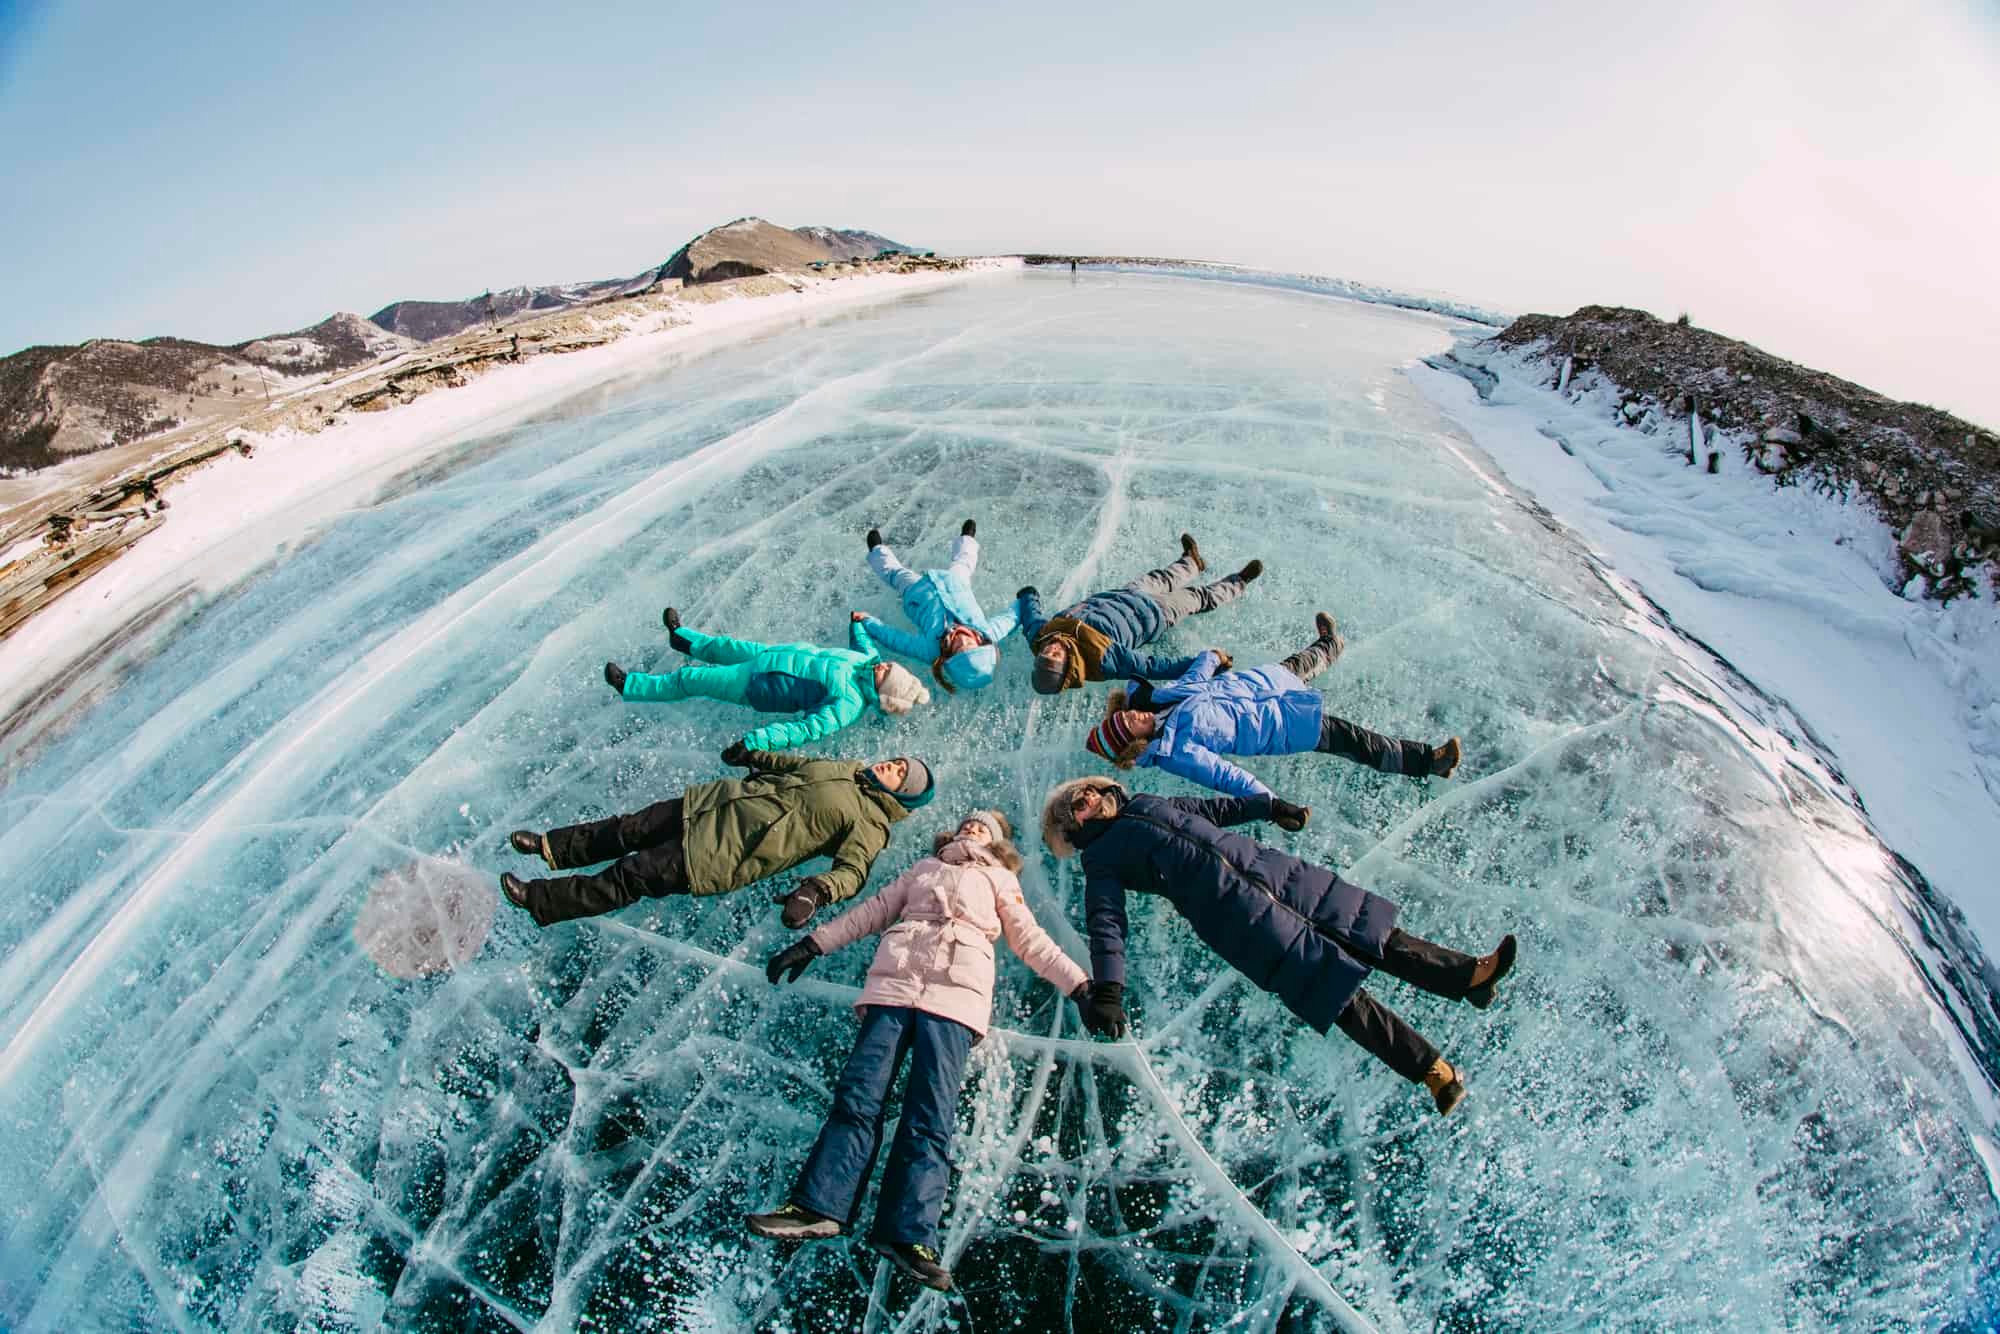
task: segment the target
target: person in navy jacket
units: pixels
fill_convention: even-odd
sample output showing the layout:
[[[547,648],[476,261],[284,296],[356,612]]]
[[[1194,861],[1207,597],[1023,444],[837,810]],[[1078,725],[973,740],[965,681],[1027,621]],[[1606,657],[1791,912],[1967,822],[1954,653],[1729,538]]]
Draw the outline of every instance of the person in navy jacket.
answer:
[[[1321,1033],[1335,1026],[1402,1076],[1429,1089],[1440,1114],[1449,1113],[1465,1094],[1461,1073],[1401,1017],[1375,999],[1362,984],[1376,968],[1433,994],[1487,1008],[1516,959],[1516,937],[1507,935],[1492,953],[1476,958],[1400,930],[1397,905],[1318,866],[1232,831],[1232,826],[1266,818],[1292,830],[1303,824],[1304,810],[1269,795],[1198,799],[1131,793],[1109,778],[1085,777],[1059,784],[1048,796],[1041,819],[1044,842],[1059,859],[1081,852],[1092,983],[1081,1013],[1090,1032],[1117,1038],[1128,1030],[1121,999],[1126,981],[1127,892],[1156,894],[1167,900],[1209,948],[1252,982],[1277,996],[1295,1015]]]
[[[1177,680],[1158,686],[1135,680],[1126,689],[1110,692],[1103,721],[1086,736],[1085,748],[1122,769],[1153,766],[1234,797],[1269,794],[1269,788],[1224,755],[1284,755],[1317,751],[1337,755],[1383,772],[1414,777],[1451,777],[1463,755],[1457,736],[1439,745],[1389,738],[1328,712],[1322,696],[1305,684],[1335,661],[1345,646],[1330,614],[1319,612],[1315,642],[1279,663],[1238,671],[1221,650],[1205,650]]]

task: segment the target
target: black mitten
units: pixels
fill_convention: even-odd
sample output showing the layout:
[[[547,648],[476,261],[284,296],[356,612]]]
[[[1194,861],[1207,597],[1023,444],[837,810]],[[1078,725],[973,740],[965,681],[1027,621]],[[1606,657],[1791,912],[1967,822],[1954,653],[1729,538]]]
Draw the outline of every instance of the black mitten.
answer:
[[[779,983],[781,974],[789,973],[788,982],[796,982],[813,960],[821,956],[821,950],[808,935],[770,957],[766,966],[767,979],[774,985]]]
[[[727,765],[741,767],[750,767],[752,751],[739,739],[731,744],[720,753],[720,760]]]
[[[1128,1031],[1127,1017],[1122,1006],[1123,983],[1109,982],[1091,984],[1087,998],[1080,1003],[1082,1022],[1090,1033],[1115,1039],[1123,1038]]]
[[[1286,831],[1295,832],[1302,829],[1310,818],[1310,808],[1296,805],[1274,796],[1271,800],[1271,815],[1274,823]]]

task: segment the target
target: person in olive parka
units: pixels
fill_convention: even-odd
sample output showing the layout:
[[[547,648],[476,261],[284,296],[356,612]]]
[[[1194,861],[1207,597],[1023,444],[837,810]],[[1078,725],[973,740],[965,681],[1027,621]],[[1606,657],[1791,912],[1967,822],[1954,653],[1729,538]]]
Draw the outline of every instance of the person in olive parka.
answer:
[[[1346,881],[1334,872],[1229,830],[1231,826],[1266,818],[1291,831],[1304,826],[1307,811],[1270,795],[1200,799],[1133,794],[1111,779],[1088,776],[1057,785],[1046,801],[1042,821],[1044,842],[1059,859],[1080,851],[1093,981],[1080,1010],[1092,1033],[1123,1037],[1127,890],[1164,897],[1218,956],[1322,1034],[1334,1026],[1405,1078],[1428,1088],[1441,1115],[1449,1113],[1466,1092],[1459,1072],[1430,1042],[1362,986],[1372,970],[1380,970],[1436,995],[1486,1008],[1516,959],[1516,938],[1508,934],[1491,954],[1474,957],[1401,930],[1398,905]]]
[[[831,868],[803,879],[772,902],[784,904],[783,925],[800,929],[821,906],[852,898],[864,886],[873,863],[889,842],[892,826],[934,795],[933,775],[921,759],[901,757],[865,765],[750,749],[738,741],[723,752],[723,761],[749,769],[747,777],[697,784],[678,796],[627,814],[546,831],[517,830],[509,838],[517,853],[541,856],[553,872],[611,861],[598,873],[527,880],[503,873],[501,885],[508,902],[530,913],[540,926],[615,911],[648,896],[726,894],[822,855],[832,858]]]

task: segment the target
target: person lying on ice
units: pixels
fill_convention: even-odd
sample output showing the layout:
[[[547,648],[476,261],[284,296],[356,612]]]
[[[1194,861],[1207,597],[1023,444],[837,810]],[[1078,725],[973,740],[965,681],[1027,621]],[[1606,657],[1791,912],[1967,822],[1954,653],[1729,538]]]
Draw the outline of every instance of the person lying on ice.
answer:
[[[1200,799],[1131,794],[1111,779],[1088,777],[1067,781],[1050,792],[1041,818],[1044,842],[1059,859],[1081,852],[1093,981],[1081,1012],[1091,1032],[1121,1038],[1128,1027],[1123,1008],[1127,891],[1158,894],[1167,900],[1211,950],[1320,1033],[1334,1026],[1401,1075],[1428,1088],[1440,1114],[1448,1114],[1465,1094],[1460,1072],[1404,1020],[1374,999],[1362,984],[1374,968],[1435,994],[1486,1009],[1516,959],[1516,940],[1510,933],[1491,954],[1476,958],[1406,933],[1397,926],[1398,906],[1322,868],[1228,830],[1230,826],[1264,818],[1297,829],[1306,812],[1270,795]]]
[[[975,521],[967,518],[952,548],[949,566],[917,573],[904,566],[874,528],[867,533],[869,567],[901,598],[904,614],[920,629],[919,635],[892,627],[865,613],[853,613],[878,645],[902,656],[929,662],[933,678],[948,694],[960,689],[981,689],[992,683],[998,658],[997,645],[1016,629],[1019,617],[1012,609],[990,619],[983,611],[970,586],[979,555]]]
[[[1155,570],[1117,590],[1097,593],[1045,620],[1041,613],[1038,590],[1030,585],[1017,592],[1020,624],[1034,651],[1032,686],[1040,694],[1054,694],[1091,682],[1131,677],[1172,680],[1186,673],[1194,658],[1164,658],[1135,652],[1188,615],[1211,611],[1239,596],[1263,571],[1262,561],[1253,559],[1235,574],[1201,587],[1191,586],[1196,575],[1207,568],[1193,536],[1183,533],[1181,558],[1163,569]]]
[[[613,661],[605,665],[605,679],[627,702],[669,702],[695,697],[719,699],[748,706],[758,711],[804,715],[751,730],[741,741],[751,751],[789,750],[823,739],[856,721],[869,704],[896,716],[930,701],[928,689],[908,670],[879,658],[865,626],[857,620],[850,624],[851,649],[836,649],[805,643],[774,645],[700,633],[682,625],[677,609],[668,606],[661,615],[675,649],[705,664],[662,674],[627,672]]]
[[[1304,684],[1338,658],[1345,645],[1330,615],[1319,612],[1316,641],[1279,663],[1235,672],[1226,653],[1206,649],[1180,679],[1161,687],[1134,680],[1128,690],[1113,690],[1108,697],[1104,720],[1087,734],[1085,748],[1122,769],[1152,765],[1193,782],[1235,796],[1269,795],[1268,787],[1223,755],[1279,755],[1317,751],[1337,755],[1383,772],[1416,777],[1451,777],[1463,753],[1456,736],[1439,745],[1387,738],[1327,712],[1321,695]]]
[[[953,1282],[938,1253],[938,1223],[949,1181],[949,1154],[966,1055],[990,1024],[995,971],[992,941],[1002,936],[1017,956],[1062,993],[1080,999],[1088,979],[1037,923],[1023,899],[1016,873],[1022,863],[1004,815],[988,810],[971,812],[954,832],[937,834],[932,854],[865,901],[773,956],[766,969],[773,984],[785,973],[794,982],[814,959],[871,934],[883,934],[856,1004],[861,1032],[834,1092],[832,1109],[785,1205],[745,1220],[757,1235],[788,1240],[834,1237],[853,1225],[878,1150],[889,1091],[906,1052],[912,1063],[871,1233],[873,1247],[921,1283],[945,1291]]]
[[[862,888],[896,821],[932,800],[932,773],[920,758],[896,758],[865,765],[753,750],[737,741],[721,754],[725,762],[749,769],[747,776],[704,783],[636,812],[539,833],[520,829],[509,836],[516,852],[542,858],[553,872],[612,862],[594,874],[525,880],[508,873],[500,876],[504,895],[542,926],[622,909],[644,897],[726,894],[825,854],[833,859],[830,869],[801,879],[791,891],[772,900],[783,905],[782,922],[794,930],[805,925],[819,907],[851,898]]]

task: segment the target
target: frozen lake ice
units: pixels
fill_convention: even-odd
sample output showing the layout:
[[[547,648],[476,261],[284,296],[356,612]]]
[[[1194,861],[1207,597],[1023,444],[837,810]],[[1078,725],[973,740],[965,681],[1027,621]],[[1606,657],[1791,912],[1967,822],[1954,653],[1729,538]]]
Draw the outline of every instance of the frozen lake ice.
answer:
[[[528,422],[433,453],[227,589],[144,608],[97,656],[10,717],[0,738],[0,1125],[0,1322],[13,1329],[1164,1329],[1929,1328],[1990,1320],[1992,1055],[1976,961],[1938,959],[1921,896],[1816,757],[1785,742],[1754,689],[1689,645],[1510,489],[1397,370],[1450,342],[1448,319],[1285,292],[1124,275],[1028,275],[857,310],[556,402]],[[1249,762],[1278,792],[1315,807],[1310,828],[1278,840],[1401,902],[1411,930],[1471,949],[1517,931],[1524,958],[1500,1005],[1484,1015],[1380,978],[1375,989],[1465,1067],[1471,1096],[1451,1119],[1339,1036],[1321,1039],[1220,965],[1162,905],[1134,899],[1129,988],[1137,1041],[1090,1043],[1067,1004],[1003,952],[995,1032],[973,1052],[946,1234],[962,1295],[922,1294],[845,1240],[786,1251],[743,1234],[740,1215],[779,1202],[803,1159],[851,1041],[865,944],[821,961],[797,987],[767,986],[761,962],[788,939],[765,893],[660,902],[545,932],[491,897],[508,832],[633,808],[710,777],[750,715],[723,705],[623,706],[602,683],[600,664],[668,665],[659,608],[740,637],[841,643],[850,608],[900,615],[863,566],[863,531],[877,524],[911,564],[938,564],[964,516],[979,519],[986,605],[1033,581],[1051,605],[1166,562],[1189,527],[1219,568],[1261,555],[1271,571],[1246,597],[1167,641],[1271,662],[1309,640],[1314,609],[1334,611],[1350,647],[1319,685],[1334,712],[1401,735],[1465,737],[1468,763],[1451,783],[1402,781],[1315,756]],[[1017,639],[994,689],[839,733],[820,754],[929,758],[942,787],[875,867],[879,887],[966,808],[998,801],[1025,831],[1054,781],[1099,769],[1080,744],[1102,695],[1033,696]],[[1023,880],[1041,923],[1084,961],[1075,865],[1032,855]],[[1190,790],[1149,769],[1137,786]]]

